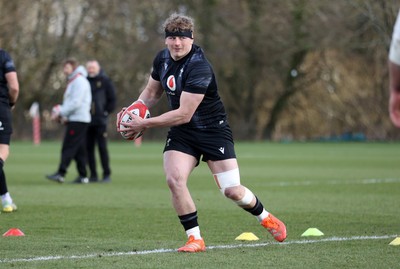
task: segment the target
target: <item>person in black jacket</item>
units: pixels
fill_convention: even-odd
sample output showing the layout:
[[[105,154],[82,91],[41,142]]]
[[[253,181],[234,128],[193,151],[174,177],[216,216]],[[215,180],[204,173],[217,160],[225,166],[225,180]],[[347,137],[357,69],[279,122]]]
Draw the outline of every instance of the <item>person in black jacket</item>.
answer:
[[[100,158],[103,171],[103,177],[102,182],[109,182],[111,179],[111,171],[109,163],[109,156],[107,146],[107,123],[108,115],[115,109],[116,101],[116,96],[114,87],[112,82],[104,73],[100,66],[99,62],[96,60],[91,60],[87,62],[86,66],[88,73],[88,79],[90,83],[92,92],[92,105],[91,109],[92,119],[87,134],[87,143],[88,163],[90,171],[90,175],[89,182],[98,182],[98,177],[96,169],[95,148],[95,144],[98,144]]]

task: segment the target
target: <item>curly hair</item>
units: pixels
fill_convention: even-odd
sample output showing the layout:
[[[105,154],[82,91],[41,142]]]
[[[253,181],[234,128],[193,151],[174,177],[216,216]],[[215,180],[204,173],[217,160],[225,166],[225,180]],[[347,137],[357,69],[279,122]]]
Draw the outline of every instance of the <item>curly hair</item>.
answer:
[[[190,17],[180,14],[176,13],[172,13],[169,18],[167,18],[163,25],[164,31],[169,32],[176,32],[189,31],[193,32],[194,28],[194,20]]]

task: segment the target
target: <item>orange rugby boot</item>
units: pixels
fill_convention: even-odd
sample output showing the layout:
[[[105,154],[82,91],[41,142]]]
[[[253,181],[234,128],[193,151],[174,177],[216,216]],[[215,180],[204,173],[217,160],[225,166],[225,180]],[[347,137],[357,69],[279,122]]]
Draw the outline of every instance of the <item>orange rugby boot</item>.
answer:
[[[205,243],[203,239],[194,239],[194,237],[195,236],[191,235],[188,240],[184,246],[178,249],[178,252],[188,252],[192,253],[197,252],[202,252],[206,250],[206,248]]]
[[[261,225],[266,228],[269,232],[274,238],[276,240],[280,242],[283,242],[286,238],[286,228],[285,224],[270,213],[269,213],[268,217],[262,220]]]

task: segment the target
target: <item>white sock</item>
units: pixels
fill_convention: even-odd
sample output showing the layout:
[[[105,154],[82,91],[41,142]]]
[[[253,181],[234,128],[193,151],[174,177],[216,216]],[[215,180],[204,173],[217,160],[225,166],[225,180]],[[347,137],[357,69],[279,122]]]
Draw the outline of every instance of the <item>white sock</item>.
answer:
[[[6,194],[2,195],[1,196],[2,203],[11,203],[13,202],[11,197],[8,191]]]
[[[199,226],[197,226],[188,230],[186,230],[186,235],[187,233],[188,239],[192,234],[196,240],[199,239],[201,239],[202,238],[200,234],[200,231]]]
[[[268,217],[269,213],[270,212],[268,212],[264,209],[262,213],[260,215],[256,216],[257,220],[260,222],[267,217]]]

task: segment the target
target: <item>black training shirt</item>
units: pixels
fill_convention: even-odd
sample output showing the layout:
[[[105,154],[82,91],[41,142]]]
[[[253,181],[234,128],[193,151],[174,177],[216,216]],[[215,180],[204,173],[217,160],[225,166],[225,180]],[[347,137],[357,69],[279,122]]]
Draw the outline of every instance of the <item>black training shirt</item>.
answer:
[[[210,64],[206,58],[202,49],[198,45],[193,45],[190,53],[178,61],[173,61],[167,48],[159,52],[155,58],[153,64],[153,68],[151,76],[155,80],[160,81],[168,99],[169,105],[172,111],[180,107],[180,98],[182,91],[197,94],[204,94],[204,98],[198,107],[189,123],[181,125],[181,127],[188,128],[202,129],[211,128],[221,128],[226,126],[226,114],[224,106],[220,98],[214,73]]]
[[[9,105],[9,92],[5,75],[6,73],[16,71],[13,61],[10,56],[7,52],[1,49],[0,50],[0,102]]]

